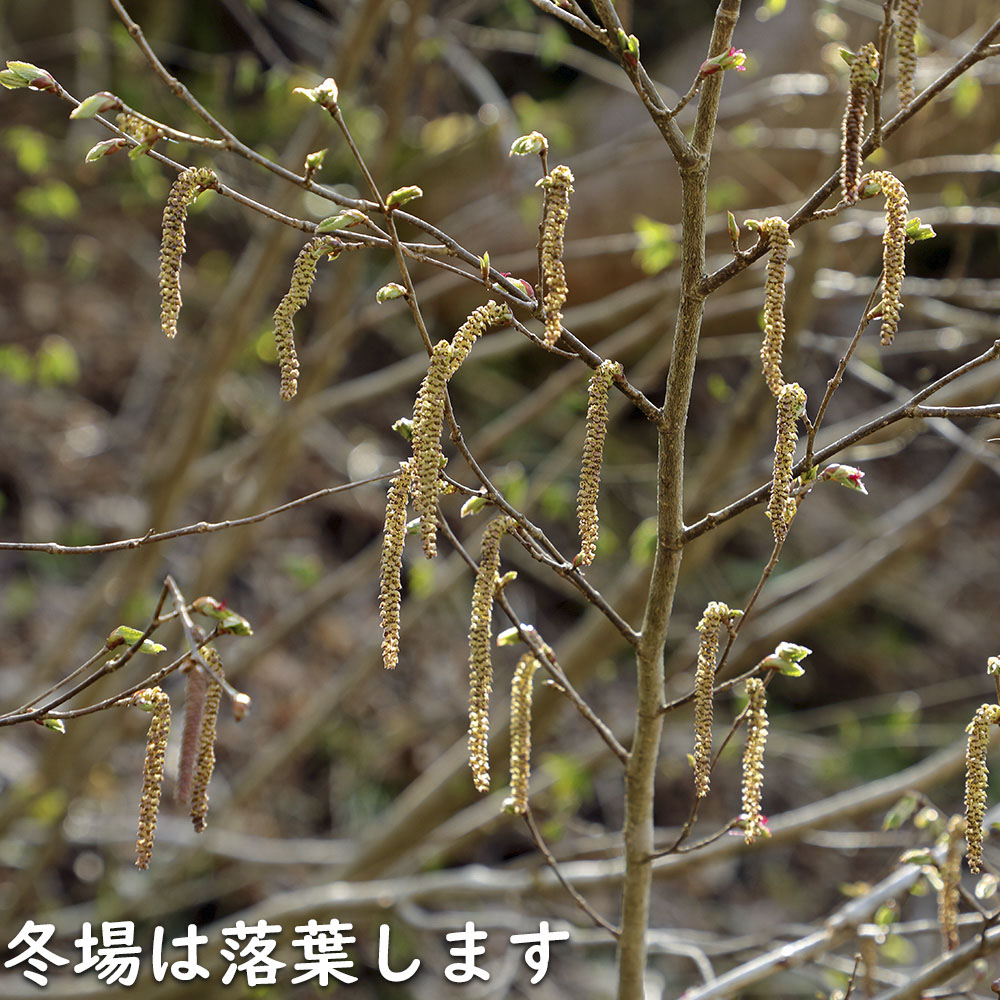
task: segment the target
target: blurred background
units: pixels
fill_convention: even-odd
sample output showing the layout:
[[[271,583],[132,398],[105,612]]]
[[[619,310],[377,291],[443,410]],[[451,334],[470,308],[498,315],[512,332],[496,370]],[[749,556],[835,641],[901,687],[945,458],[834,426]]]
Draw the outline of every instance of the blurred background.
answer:
[[[145,628],[168,572],[189,599],[209,593],[251,619],[256,634],[217,643],[229,677],[253,698],[253,713],[238,726],[222,711],[208,832],[196,838],[181,808],[163,807],[151,870],[132,868],[146,716],[121,710],[73,720],[62,737],[32,725],[4,729],[0,745],[0,935],[6,944],[28,918],[57,926],[53,947],[69,956],[83,921],[135,920],[137,942],[259,913],[286,927],[283,960],[294,922],[353,919],[356,997],[450,997],[443,935],[472,919],[498,937],[562,920],[576,929],[537,988],[513,951],[491,942],[481,996],[604,997],[613,993],[613,946],[550,880],[522,822],[501,813],[506,771],[503,719],[516,648],[496,653],[494,792],[477,800],[465,764],[467,631],[472,574],[446,543],[435,563],[407,544],[400,668],[382,672],[377,586],[385,487],[376,483],[243,528],[101,556],[0,552],[0,700],[10,712],[90,657],[118,624]],[[0,94],[0,539],[89,545],[197,522],[241,518],[322,488],[392,471],[409,450],[390,425],[409,413],[427,361],[406,307],[375,304],[375,290],[399,276],[392,255],[376,250],[321,264],[311,300],[295,321],[302,372],[297,400],[280,404],[271,323],[303,237],[217,196],[204,194],[189,214],[179,335],[170,343],[159,333],[157,276],[161,213],[173,176],[150,158],[83,160],[106,132],[48,94]],[[331,121],[290,91],[336,77],[346,118],[381,189],[420,184],[415,211],[502,270],[536,283],[539,164],[506,156],[514,137],[538,129],[577,177],[567,238],[568,328],[661,403],[676,301],[679,209],[676,167],[624,76],[602,53],[523,0],[222,0],[160,4],[136,0],[127,6],[166,65],[243,141],[297,172],[310,151],[329,148],[318,180],[351,197],[368,193]],[[727,669],[735,676],[785,640],[811,647],[805,677],[771,684],[765,811],[772,816],[908,767],[959,741],[976,707],[995,690],[985,660],[996,652],[999,456],[987,425],[907,421],[839,457],[864,469],[869,497],[827,487],[810,496]],[[901,331],[887,352],[870,329],[830,409],[821,445],[987,349],[1000,331],[1000,63],[983,61],[868,162],[895,171],[938,238],[909,247]],[[710,271],[732,259],[725,219],[788,215],[838,167],[846,69],[838,51],[875,39],[882,5],[863,1],[746,2],[734,43],[748,52],[747,73],[727,75],[710,190]],[[691,949],[721,969],[822,917],[843,900],[842,886],[881,879],[904,847],[932,841],[936,828],[878,833],[883,807],[747,853],[727,839],[709,861],[675,866],[657,886],[650,995],[675,996],[706,974]],[[542,352],[510,329],[489,335],[452,382],[454,409],[473,452],[505,494],[571,555],[588,369]],[[774,406],[758,370],[763,261],[709,299],[688,438],[687,522],[739,498],[770,478]],[[615,918],[622,768],[566,699],[538,691],[533,809],[554,854],[579,870],[595,907]],[[818,404],[881,269],[881,198],[794,234],[785,372]],[[175,127],[204,135],[204,126],[156,77],[111,9],[99,0],[0,7],[0,52],[47,68],[78,99],[100,89]],[[508,594],[522,620],[535,624],[585,696],[627,746],[634,712],[630,649],[577,592],[506,542],[502,566],[520,573]],[[601,549],[587,577],[638,627],[653,540],[655,437],[644,418],[614,397],[601,496]],[[709,599],[743,607],[771,550],[771,531],[759,505],[689,546],[668,649],[671,697],[691,690],[700,613]],[[620,8],[669,104],[686,91],[706,51],[712,4],[664,0]],[[917,90],[963,55],[997,14],[990,0],[926,4]],[[318,222],[334,208],[237,158],[172,145],[165,152],[288,214]],[[691,808],[691,718],[684,709],[668,718],[656,809],[665,844]],[[418,264],[413,275],[433,340],[449,336],[484,296],[482,285]],[[695,835],[713,834],[739,811],[739,740],[724,755]],[[840,984],[851,960],[833,955],[745,996],[811,996]],[[398,987],[382,981],[375,964],[380,922],[392,924],[394,966],[419,956],[425,971]],[[1000,368],[984,366],[930,402],[995,402]],[[888,937],[881,986],[937,947],[935,938]],[[944,815],[962,807],[958,754],[929,790]],[[53,972],[48,995],[97,995],[96,978]],[[142,678],[146,660],[85,694],[88,704]],[[459,520],[457,500],[445,512],[475,555],[484,517]],[[157,985],[158,995],[216,996],[219,976],[209,983]],[[4,996],[35,994],[16,966],[0,976]],[[721,726],[741,708],[729,695],[716,705]],[[184,637],[168,628],[157,635],[177,656]],[[281,995],[320,995],[285,978]],[[182,683],[165,683],[182,719]],[[933,897],[905,904],[933,915]],[[448,472],[474,483],[454,456]]]

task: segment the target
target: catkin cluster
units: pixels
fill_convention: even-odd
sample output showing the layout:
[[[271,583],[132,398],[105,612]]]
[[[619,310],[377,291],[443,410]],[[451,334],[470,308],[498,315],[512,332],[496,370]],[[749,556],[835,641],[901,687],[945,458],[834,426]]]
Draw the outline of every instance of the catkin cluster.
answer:
[[[953,951],[959,946],[958,925],[959,903],[959,887],[961,879],[961,858],[960,843],[965,833],[966,824],[962,816],[953,816],[948,824],[946,836],[946,851],[944,860],[939,869],[941,884],[938,895],[938,917],[945,951]]]
[[[572,191],[574,178],[570,168],[560,164],[537,184],[545,190],[541,232],[541,266],[544,292],[543,301],[545,328],[544,341],[550,347],[559,339],[562,329],[562,308],[566,301],[568,292],[563,261],[565,231],[569,210],[569,196]]]
[[[412,431],[413,471],[410,486],[414,511],[420,518],[420,535],[425,554],[429,559],[436,555],[438,483],[442,457],[440,438],[445,408],[445,395],[448,382],[467,358],[476,340],[490,328],[505,325],[513,320],[509,306],[490,300],[470,314],[450,342],[441,339],[433,348],[427,373],[419,389],[414,406]]]
[[[905,109],[914,99],[914,84],[917,60],[915,42],[921,0],[900,0],[896,40],[898,72],[897,86],[900,105]]]
[[[382,652],[384,668],[393,670],[398,662],[399,648],[402,558],[406,533],[406,511],[410,478],[410,461],[403,463],[399,473],[391,482],[387,498],[380,568],[380,588],[379,603],[380,621],[383,631]]]
[[[180,284],[180,274],[182,259],[186,248],[185,237],[185,227],[188,208],[203,190],[213,187],[219,182],[215,174],[210,168],[191,167],[183,171],[172,185],[163,214],[161,246],[159,262],[159,285],[161,293],[161,328],[168,338],[176,337],[178,318],[182,303]]]
[[[137,691],[125,704],[140,707],[153,713],[147,735],[136,847],[136,866],[141,869],[148,869],[154,841],[164,774],[164,761],[170,725],[171,713],[169,697],[158,687]]]
[[[206,828],[209,799],[208,788],[215,766],[215,749],[218,714],[222,690],[221,684],[213,678],[208,678],[203,712],[199,727],[190,793],[187,800],[190,808],[190,814],[195,832],[200,833]],[[221,660],[217,651],[210,646],[202,650],[206,660],[220,679],[224,676]]]
[[[807,394],[798,383],[788,383],[783,386],[777,402],[776,437],[773,473],[770,497],[766,510],[776,542],[783,542],[787,534],[787,529],[797,510],[797,501],[789,495],[797,436],[796,423],[805,406]]]
[[[767,236],[769,243],[769,253],[765,286],[765,299],[763,315],[764,337],[760,354],[764,376],[769,388],[777,400],[785,383],[781,368],[783,344],[785,333],[784,305],[785,301],[785,280],[790,242],[788,223],[780,217],[770,217],[760,222],[760,231]]]
[[[123,112],[116,115],[116,120],[120,129],[134,139],[142,143],[149,142],[159,137],[162,133],[157,127],[133,114]]]
[[[528,791],[530,779],[531,730],[531,711],[534,674],[540,664],[534,654],[529,652],[522,656],[516,667],[511,686],[510,761],[510,781],[511,793],[509,805],[515,814],[524,814],[528,808]]]
[[[879,61],[877,49],[873,43],[866,43],[858,52],[852,61],[848,86],[848,98],[842,125],[842,160],[841,179],[843,198],[850,203],[856,200],[861,171],[862,157],[861,152],[863,124],[869,95],[878,79]]]
[[[883,238],[883,256],[881,345],[890,346],[898,329],[901,306],[901,290],[905,272],[906,229],[908,210],[908,195],[901,181],[888,171],[875,171],[866,175],[866,182],[880,186],[885,199],[885,226]]]
[[[985,813],[988,781],[989,777],[987,762],[990,728],[1000,722],[1000,704],[982,704],[967,729],[968,735],[966,758],[965,806],[967,858],[970,871],[978,874],[982,862],[983,836],[982,826]]]
[[[412,431],[413,471],[411,481],[412,503],[414,511],[419,517],[421,542],[427,559],[436,556],[438,483],[442,454],[440,437],[445,407],[445,394],[451,366],[451,346],[447,340],[442,339],[434,346],[427,371],[419,389],[414,406]]]
[[[761,802],[762,798],[764,755],[768,733],[768,719],[766,709],[766,696],[764,684],[759,678],[752,678],[746,683],[749,702],[747,713],[747,737],[743,759],[742,802],[745,841],[748,845],[754,843],[762,830]]]
[[[592,376],[589,383],[586,428],[577,501],[577,511],[581,548],[575,559],[575,565],[590,565],[595,557],[599,531],[598,512],[597,508],[604,446],[608,420],[607,401],[610,386],[615,379],[624,376],[621,364],[615,361],[604,360]]]
[[[324,255],[336,254],[337,239],[326,236],[319,236],[308,242],[300,251],[293,267],[289,288],[274,312],[274,337],[281,375],[280,398],[285,401],[291,400],[296,394],[299,371],[298,360],[294,340],[293,316],[307,303],[313,285],[319,260]]]
[[[724,623],[728,625],[732,613],[726,604],[713,601],[708,604],[696,629],[701,635],[696,667],[694,712],[695,736],[693,763],[696,794],[700,799],[709,793],[712,757],[713,691],[720,631]]]
[[[482,535],[481,556],[474,585],[469,633],[469,760],[477,792],[489,791],[490,780],[488,748],[489,730],[489,703],[492,686],[492,662],[491,657],[493,604],[499,579],[500,543],[502,536],[513,524],[508,516],[500,516],[489,522]]]

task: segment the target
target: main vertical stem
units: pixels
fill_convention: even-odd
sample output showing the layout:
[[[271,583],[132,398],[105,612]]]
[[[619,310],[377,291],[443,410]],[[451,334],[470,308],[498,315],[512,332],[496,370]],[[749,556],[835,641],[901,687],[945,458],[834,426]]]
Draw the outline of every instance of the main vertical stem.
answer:
[[[635,734],[626,771],[624,832],[625,870],[621,907],[618,1000],[643,1000],[654,844],[654,788],[662,730],[665,674],[664,649],[682,557],[684,453],[685,432],[705,300],[698,290],[705,268],[706,197],[709,162],[723,75],[719,73],[704,82],[691,144],[694,155],[689,163],[681,163],[682,199],[681,293],[662,418],[658,438],[657,502],[657,545],[637,657],[637,701]],[[709,53],[712,57],[728,50],[739,13],[741,0],[720,0]]]

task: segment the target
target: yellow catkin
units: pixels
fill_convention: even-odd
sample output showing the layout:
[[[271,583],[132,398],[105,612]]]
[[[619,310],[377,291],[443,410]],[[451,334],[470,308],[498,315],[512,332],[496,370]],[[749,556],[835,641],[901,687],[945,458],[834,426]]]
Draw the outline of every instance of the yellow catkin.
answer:
[[[400,624],[401,584],[402,559],[406,532],[406,513],[410,476],[410,462],[404,462],[399,473],[391,482],[387,498],[380,567],[380,585],[379,604],[380,620],[383,631],[382,652],[383,662],[385,669],[393,669],[398,665]]]
[[[517,814],[524,814],[528,808],[528,792],[530,780],[531,731],[531,716],[533,677],[539,663],[533,653],[525,653],[519,661],[511,683],[510,768],[510,808]]]
[[[768,237],[769,245],[763,317],[764,327],[764,338],[760,353],[764,377],[773,395],[778,399],[785,381],[781,370],[783,344],[785,333],[784,305],[785,301],[785,278],[790,244],[788,223],[779,217],[770,217],[760,222],[760,231]]]
[[[982,861],[983,841],[983,822],[986,806],[988,778],[987,754],[990,727],[1000,722],[1000,704],[983,704],[977,711],[972,721],[967,728],[968,736],[966,759],[965,806],[967,859],[970,870],[974,873],[979,873]]]
[[[915,45],[915,37],[917,30],[920,5],[921,0],[900,0],[896,40],[897,50],[898,74],[897,85],[899,101],[902,108],[907,108],[914,98],[914,84],[917,60]]]
[[[338,240],[327,236],[320,236],[308,242],[298,254],[293,267],[289,288],[274,312],[274,337],[281,375],[280,398],[286,402],[296,395],[299,370],[297,354],[294,341],[294,316],[307,302],[313,285],[319,260],[322,256],[336,254]]]
[[[501,537],[510,526],[510,519],[504,515],[491,521],[482,533],[481,556],[473,591],[469,635],[469,761],[477,791],[484,792],[489,790],[490,781],[488,747],[489,733],[489,703],[492,686],[492,665],[491,654],[492,632],[492,614],[499,569]]]
[[[200,833],[206,828],[209,801],[208,788],[214,769],[217,720],[222,690],[219,681],[209,678],[204,710],[199,731],[198,748],[190,797],[190,814],[195,832]],[[208,647],[202,650],[204,657],[220,679],[224,676],[221,660],[215,648]]]
[[[766,695],[763,682],[758,678],[752,678],[746,683],[749,702],[747,716],[747,736],[743,760],[742,807],[745,841],[748,845],[754,843],[762,830],[761,804],[763,783],[763,761],[768,731],[768,719],[766,709]]]
[[[162,135],[161,131],[155,126],[132,114],[122,112],[116,115],[116,120],[120,129],[128,135],[141,143],[150,142]]]
[[[413,414],[412,437],[412,476],[410,485],[413,509],[420,519],[420,533],[422,546],[427,559],[436,556],[438,487],[442,453],[440,438],[445,407],[445,396],[451,360],[451,349],[447,340],[441,340],[434,346],[428,369],[417,394]]]
[[[783,542],[787,534],[787,529],[797,509],[796,500],[789,496],[797,435],[796,423],[805,406],[807,394],[798,383],[789,383],[783,387],[777,403],[776,438],[773,475],[769,502],[766,510],[776,542]]]
[[[136,846],[136,866],[141,869],[148,869],[153,847],[164,774],[164,762],[171,715],[169,697],[158,687],[137,691],[126,703],[152,712],[152,718],[148,729]]]
[[[720,629],[730,618],[731,612],[727,605],[713,601],[708,604],[696,629],[701,635],[696,667],[694,711],[695,736],[693,763],[696,794],[700,799],[709,793],[712,756],[713,693],[716,664],[719,648]]]
[[[851,65],[848,87],[848,99],[842,125],[842,157],[841,180],[843,198],[851,203],[857,199],[862,160],[861,152],[863,123],[867,108],[868,97],[878,78],[879,61],[877,49],[872,43],[866,43],[857,53]]]
[[[185,224],[189,207],[203,190],[213,187],[219,182],[215,174],[210,168],[191,167],[181,172],[171,187],[163,215],[161,245],[159,264],[159,283],[161,294],[161,328],[168,338],[176,337],[178,318],[182,303],[180,284],[180,274],[182,259],[186,248],[185,237]]]
[[[953,951],[959,946],[958,925],[959,903],[959,888],[961,877],[961,856],[960,843],[965,833],[965,820],[960,816],[953,816],[949,822],[947,829],[946,851],[944,860],[940,867],[941,887],[938,894],[938,917],[945,951]]]
[[[451,343],[451,362],[449,368],[449,378],[456,373],[468,356],[476,340],[485,334],[487,330],[505,325],[511,322],[513,317],[509,307],[506,303],[499,304],[494,300],[490,300],[485,304],[478,307],[470,314],[454,336]]]
[[[569,196],[572,191],[574,178],[570,168],[560,164],[538,183],[545,191],[541,232],[541,266],[544,292],[543,301],[545,327],[544,340],[550,347],[559,339],[562,329],[562,308],[566,301],[568,293],[563,260],[565,231],[569,210]]]
[[[175,792],[176,801],[185,805],[190,802],[192,785],[199,744],[202,721],[204,716],[208,686],[208,681],[203,671],[189,659],[186,674],[185,708]]]
[[[589,383],[585,437],[577,502],[577,511],[581,548],[575,559],[575,565],[590,565],[595,557],[599,533],[598,502],[603,452],[608,420],[607,401],[610,386],[615,379],[623,377],[622,365],[616,361],[604,360],[592,376]]]
[[[890,346],[898,329],[901,306],[901,290],[905,272],[906,227],[908,211],[908,196],[902,182],[888,171],[875,171],[866,175],[865,183],[876,184],[882,189],[885,201],[885,228],[883,238],[883,257],[881,345]]]

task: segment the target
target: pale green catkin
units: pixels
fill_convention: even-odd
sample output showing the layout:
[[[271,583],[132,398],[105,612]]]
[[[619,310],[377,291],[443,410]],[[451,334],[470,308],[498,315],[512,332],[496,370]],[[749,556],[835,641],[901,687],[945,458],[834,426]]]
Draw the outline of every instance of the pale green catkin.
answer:
[[[490,779],[488,747],[489,733],[489,704],[492,687],[492,615],[496,589],[499,580],[500,540],[512,523],[509,517],[501,516],[492,520],[483,531],[480,561],[474,586],[471,610],[469,636],[469,761],[477,791],[484,792],[489,791]]]
[[[908,196],[902,182],[888,171],[875,171],[866,175],[865,182],[869,184],[877,184],[882,190],[885,200],[885,226],[883,238],[883,257],[881,345],[890,346],[898,329],[901,306],[901,290],[905,274],[905,260],[906,228],[908,212]]]
[[[768,237],[769,249],[765,287],[765,299],[763,315],[764,337],[760,353],[764,377],[772,394],[778,398],[785,383],[781,368],[785,325],[784,309],[785,297],[785,280],[790,243],[788,223],[779,217],[770,217],[760,222],[760,232]]]
[[[511,685],[510,766],[511,808],[515,814],[525,814],[528,808],[528,792],[530,781],[531,733],[531,715],[533,684],[533,676],[540,663],[530,651],[522,656],[515,670]]]
[[[380,568],[380,588],[379,603],[380,621],[383,631],[382,652],[384,668],[393,670],[398,664],[399,650],[402,560],[406,531],[406,511],[409,488],[411,462],[404,462],[400,472],[391,482],[387,498]]]
[[[195,764],[198,755],[201,727],[205,711],[208,682],[204,672],[190,658],[186,670],[186,685],[184,718],[175,791],[175,798],[178,803],[186,804],[190,803]]]
[[[693,764],[696,794],[701,799],[709,793],[712,758],[713,691],[721,628],[729,619],[732,613],[726,604],[713,601],[708,604],[696,629],[701,635],[696,667],[694,711],[695,739],[693,757]]]
[[[445,408],[445,396],[451,360],[451,349],[448,340],[441,340],[434,346],[428,369],[417,394],[413,414],[412,437],[413,469],[410,486],[414,512],[419,516],[421,541],[426,558],[433,558],[436,554],[438,487],[442,455],[440,439]]]
[[[191,167],[181,172],[171,187],[163,213],[161,245],[159,264],[159,285],[161,293],[161,328],[168,338],[175,338],[177,331],[177,323],[182,303],[180,284],[180,273],[183,255],[186,249],[185,228],[188,209],[202,191],[217,185],[219,179],[210,168]]]
[[[289,288],[277,307],[273,315],[275,344],[281,373],[280,398],[285,401],[291,400],[296,394],[299,368],[294,339],[293,317],[307,303],[314,281],[319,259],[325,255],[335,254],[338,243],[336,239],[326,236],[319,236],[305,244],[297,256],[292,272]]]
[[[562,333],[562,308],[566,301],[568,293],[563,260],[565,232],[569,211],[569,196],[573,189],[574,178],[569,166],[559,165],[538,183],[545,192],[543,211],[541,237],[541,266],[544,292],[543,301],[545,328],[544,341],[549,346],[554,345]]]
[[[783,387],[777,403],[776,438],[773,474],[770,497],[766,510],[776,542],[783,542],[787,534],[787,529],[797,510],[797,502],[789,495],[797,436],[796,421],[806,405],[806,394],[798,383],[789,383]]]
[[[879,59],[876,47],[871,43],[866,43],[857,53],[851,65],[848,87],[848,99],[842,125],[842,153],[841,182],[843,197],[848,203],[857,199],[862,160],[861,151],[863,124],[869,96],[878,79]]]
[[[598,502],[603,454],[608,418],[607,403],[610,386],[615,379],[623,377],[622,365],[616,361],[604,360],[592,376],[589,385],[585,436],[577,501],[577,513],[581,548],[575,560],[576,565],[590,565],[595,557],[599,533]]]
[[[164,775],[164,763],[171,716],[169,697],[158,687],[137,691],[125,704],[141,707],[153,713],[147,735],[136,847],[136,866],[141,869],[148,869],[152,853]]]
[[[917,61],[915,42],[921,0],[900,0],[896,40],[897,50],[897,66],[898,72],[897,87],[900,105],[905,110],[914,99],[914,85]]]
[[[746,682],[749,701],[747,716],[747,736],[743,760],[742,803],[745,842],[750,845],[759,837],[763,829],[761,808],[763,783],[764,755],[768,733],[768,719],[766,709],[766,692],[763,682],[758,678],[752,678]]]
[[[987,761],[990,728],[1000,721],[1000,704],[983,704],[977,711],[972,721],[967,727],[968,738],[966,758],[965,808],[967,859],[970,870],[974,873],[979,873],[982,861],[983,843],[983,822],[986,806],[989,775]]]

